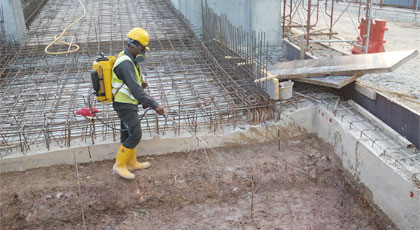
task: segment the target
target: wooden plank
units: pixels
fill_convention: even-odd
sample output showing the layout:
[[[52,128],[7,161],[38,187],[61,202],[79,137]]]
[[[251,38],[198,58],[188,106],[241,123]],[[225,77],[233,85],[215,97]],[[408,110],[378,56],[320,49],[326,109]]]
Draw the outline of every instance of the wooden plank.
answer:
[[[275,78],[271,80],[273,81],[272,82],[274,87],[274,95],[273,99],[275,100],[279,100],[280,98],[280,94],[279,79]]]
[[[302,78],[298,78],[294,80],[294,81],[307,83],[317,85],[334,88],[339,89],[352,82],[364,75],[354,75],[352,76],[328,76],[318,77]]]
[[[372,100],[376,100],[376,92],[357,83],[355,85],[355,90]]]
[[[267,69],[272,76],[255,80],[255,82],[259,82],[273,78],[284,78],[291,79],[309,77],[332,76],[339,76],[374,73],[390,72],[402,65],[404,63],[418,55],[418,50],[408,50],[404,51],[398,51],[368,54],[364,54],[344,56],[321,58],[313,60],[301,60],[286,62],[282,62],[275,64]]]

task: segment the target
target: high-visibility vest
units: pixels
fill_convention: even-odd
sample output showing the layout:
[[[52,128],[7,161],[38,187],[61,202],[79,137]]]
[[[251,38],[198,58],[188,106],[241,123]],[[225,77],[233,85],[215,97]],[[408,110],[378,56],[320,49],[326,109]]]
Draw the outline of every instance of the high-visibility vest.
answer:
[[[136,100],[130,91],[128,87],[123,81],[118,78],[114,70],[120,63],[126,60],[130,61],[132,63],[135,70],[137,81],[140,86],[142,82],[142,76],[141,71],[135,64],[131,59],[130,57],[124,54],[124,50],[120,52],[117,59],[114,64],[112,71],[112,92],[114,97],[114,101],[118,102],[134,104],[136,105],[140,103]]]

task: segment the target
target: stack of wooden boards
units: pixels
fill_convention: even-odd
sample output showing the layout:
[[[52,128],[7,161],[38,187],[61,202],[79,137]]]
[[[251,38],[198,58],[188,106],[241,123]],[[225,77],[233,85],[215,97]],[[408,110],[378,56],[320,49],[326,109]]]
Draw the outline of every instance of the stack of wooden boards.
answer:
[[[418,50],[408,50],[404,51],[397,51],[378,53],[330,57],[315,59],[290,61],[277,63],[269,67],[268,68],[268,75],[267,77],[255,80],[256,83],[274,79],[291,79],[302,82],[335,88],[340,88],[354,81],[365,74],[391,72],[406,62],[418,55]]]

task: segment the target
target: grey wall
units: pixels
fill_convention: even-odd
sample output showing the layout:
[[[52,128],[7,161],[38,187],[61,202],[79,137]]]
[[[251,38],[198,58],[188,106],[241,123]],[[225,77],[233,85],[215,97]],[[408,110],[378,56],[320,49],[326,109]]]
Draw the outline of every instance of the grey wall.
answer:
[[[21,44],[26,33],[26,28],[25,21],[21,4],[21,0],[0,0],[0,7],[3,13],[4,27],[5,32],[4,36],[7,38],[11,38],[17,42],[17,43]]]
[[[189,21],[191,25],[193,30],[199,35],[202,33],[202,15],[201,8],[202,0],[171,0],[172,3],[174,7],[180,11]]]
[[[383,5],[394,6],[407,8],[411,8],[412,10],[413,2],[415,0],[383,0]],[[418,5],[419,0],[418,0],[416,5]]]
[[[276,0],[252,0],[252,10],[253,8],[252,15],[253,13],[252,20],[252,30],[258,32],[260,31],[265,32],[266,40],[268,41],[269,45],[273,45],[280,46],[282,40],[281,19],[281,11],[282,1]]]
[[[222,13],[226,14],[228,19],[233,25],[238,27],[242,26],[246,31],[251,31],[253,26],[252,25],[253,20],[252,5],[253,0],[229,0],[225,1],[221,0],[203,0],[206,1],[209,7],[212,8],[215,13],[219,15]]]
[[[227,15],[228,20],[234,25],[240,27],[240,26],[247,31],[266,32],[266,39],[271,46],[277,46],[281,44],[281,1],[275,0],[171,0],[172,4],[189,20],[193,27],[199,31],[202,29],[201,8],[201,4],[207,2],[208,6],[213,9],[213,11],[219,15],[223,13]]]

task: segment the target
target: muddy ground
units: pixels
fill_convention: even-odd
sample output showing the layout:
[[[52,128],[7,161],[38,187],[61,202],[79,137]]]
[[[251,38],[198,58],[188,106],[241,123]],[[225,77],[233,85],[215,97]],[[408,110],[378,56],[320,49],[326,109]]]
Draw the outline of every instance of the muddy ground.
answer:
[[[0,207],[1,229],[83,229],[83,224],[88,229],[286,229],[394,229],[395,227],[384,214],[375,212],[350,183],[345,182],[342,171],[338,167],[330,146],[311,136],[307,136],[292,140],[281,140],[279,149],[278,142],[271,142],[219,148],[149,157],[141,157],[141,161],[147,159],[152,163],[152,167],[146,170],[135,172],[136,180],[128,181],[111,174],[112,160],[78,165],[66,165],[1,174]]]

